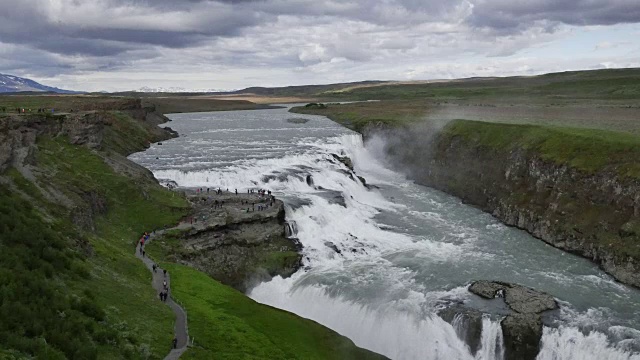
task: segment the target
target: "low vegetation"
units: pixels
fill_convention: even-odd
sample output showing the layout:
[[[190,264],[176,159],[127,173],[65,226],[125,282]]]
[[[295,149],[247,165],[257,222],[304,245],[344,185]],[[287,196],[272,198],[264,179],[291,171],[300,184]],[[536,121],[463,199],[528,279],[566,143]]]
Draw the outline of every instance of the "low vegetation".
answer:
[[[183,357],[187,359],[320,359],[383,359],[383,357],[354,346],[350,340],[312,321],[304,319],[290,313],[257,303],[236,290],[220,284],[203,273],[184,266],[171,264],[161,264],[168,268],[172,278],[172,293],[182,304],[188,313],[190,336],[194,338],[195,344]]]
[[[145,146],[153,137],[149,125],[132,118],[129,110],[101,109],[108,124],[99,150],[71,144],[65,136],[41,135],[28,166],[7,169],[0,173],[0,316],[0,359],[163,359],[169,351],[173,334],[174,314],[158,298],[151,286],[151,274],[134,255],[135,244],[142,232],[174,225],[191,210],[187,200],[178,194],[161,188],[147,170],[129,162],[124,156]],[[313,322],[255,302],[229,287],[222,285],[201,272],[173,264],[166,264],[173,277],[173,296],[184,304],[189,314],[189,328],[197,344],[184,355],[193,359],[227,358],[300,359],[364,359],[381,357],[356,347],[351,341]],[[287,259],[266,257],[263,262],[265,267]],[[286,257],[297,253],[282,253]],[[64,116],[55,120],[65,121]]]
[[[4,108],[7,113],[17,113],[16,108],[25,109],[25,113],[37,113],[38,109],[46,109],[49,113],[53,109],[55,113],[62,113],[82,111],[103,110],[114,110],[129,107],[134,98],[125,98],[101,95],[0,95],[0,108]]]
[[[498,150],[508,150],[522,148],[530,150],[544,159],[560,164],[566,164],[574,168],[590,173],[598,171],[613,171],[624,177],[640,178],[640,137],[622,133],[600,130],[556,127],[529,125],[500,124],[483,122],[458,120],[449,124],[444,130],[444,135],[451,137],[455,136],[463,138],[467,141]]]
[[[150,106],[154,106],[156,110],[164,114],[174,113],[195,112],[225,111],[267,109],[272,107],[266,105],[256,104],[252,102],[243,100],[221,100],[203,97],[198,98],[180,97],[172,97],[160,98],[150,97],[143,99],[143,104]]]
[[[0,310],[0,340],[1,358],[20,358],[32,356],[49,359],[161,359],[167,354],[172,337],[173,315],[169,308],[155,301],[156,295],[149,285],[151,280],[150,274],[134,255],[134,243],[143,231],[174,223],[188,211],[185,200],[163,189],[151,179],[134,179],[118,173],[105,162],[104,155],[118,151],[107,146],[103,152],[90,151],[87,147],[71,145],[65,137],[39,139],[33,167],[34,178],[26,178],[14,167],[0,174],[5,185],[0,187]]]
[[[417,121],[421,120],[431,107],[429,104],[410,101],[384,101],[382,102],[361,102],[342,104],[308,104],[307,106],[291,108],[291,112],[297,113],[326,116],[335,121],[347,127],[359,132],[363,132],[367,127],[381,127],[385,126],[392,127],[405,125]]]

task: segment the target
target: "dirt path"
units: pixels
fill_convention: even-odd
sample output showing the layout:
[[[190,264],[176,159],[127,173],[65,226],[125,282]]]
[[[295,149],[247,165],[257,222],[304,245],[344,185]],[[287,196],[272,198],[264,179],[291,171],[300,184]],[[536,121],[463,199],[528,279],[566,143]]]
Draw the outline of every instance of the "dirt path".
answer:
[[[177,360],[185,352],[188,346],[188,338],[187,315],[183,308],[174,302],[171,296],[171,286],[170,275],[167,271],[166,277],[165,277],[163,270],[158,267],[154,273],[153,268],[154,261],[148,257],[141,254],[140,250],[140,246],[139,242],[136,248],[136,256],[143,261],[146,266],[153,274],[152,285],[158,294],[163,290],[163,282],[166,278],[169,294],[166,303],[173,311],[176,316],[176,320],[174,329],[174,333],[177,339],[177,345],[176,349],[172,349],[170,353],[165,357],[165,360]],[[152,234],[145,244],[147,244],[156,236],[161,235],[161,231],[155,232],[157,233]],[[160,301],[159,295],[156,301]],[[173,344],[167,344],[170,346]]]

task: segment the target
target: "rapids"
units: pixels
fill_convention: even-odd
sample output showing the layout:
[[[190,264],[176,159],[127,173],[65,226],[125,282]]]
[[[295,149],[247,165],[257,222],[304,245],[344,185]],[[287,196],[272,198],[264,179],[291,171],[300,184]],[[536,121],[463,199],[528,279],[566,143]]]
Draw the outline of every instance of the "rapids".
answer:
[[[183,187],[205,187],[244,191],[250,188],[266,188],[285,201],[290,234],[303,243],[304,267],[289,279],[275,278],[252,289],[249,295],[257,301],[290,311],[323,324],[352,339],[357,345],[383,354],[393,359],[501,359],[504,352],[499,322],[503,309],[468,293],[466,287],[473,280],[484,279],[514,282],[550,293],[560,301],[562,309],[547,319],[539,359],[640,359],[640,291],[619,284],[588,261],[557,250],[519,230],[504,226],[488,214],[463,204],[457,198],[414,184],[384,163],[383,139],[373,139],[365,145],[359,135],[320,116],[294,115],[310,119],[306,124],[296,124],[285,121],[293,116],[284,109],[171,115],[171,127],[182,136],[133,155],[132,159],[150,169],[160,181],[172,181]],[[464,303],[490,314],[483,319],[480,349],[474,354],[456,334],[466,331],[454,321],[452,326],[437,316],[436,312],[451,303]],[[342,163],[335,160],[332,154],[350,156],[356,173],[376,188],[367,189]]]

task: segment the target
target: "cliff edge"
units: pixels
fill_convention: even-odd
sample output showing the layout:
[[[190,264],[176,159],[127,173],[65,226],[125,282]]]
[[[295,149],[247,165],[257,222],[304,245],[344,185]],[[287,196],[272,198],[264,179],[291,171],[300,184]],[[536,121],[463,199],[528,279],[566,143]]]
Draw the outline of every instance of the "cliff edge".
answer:
[[[520,228],[553,246],[590,259],[621,282],[640,287],[640,167],[640,139],[632,135],[595,130],[543,127],[539,126],[500,124],[458,120],[450,123],[441,130],[420,131],[421,139],[415,138],[417,132],[394,134],[403,141],[390,142],[389,153],[418,183],[444,191],[488,212],[506,224]]]

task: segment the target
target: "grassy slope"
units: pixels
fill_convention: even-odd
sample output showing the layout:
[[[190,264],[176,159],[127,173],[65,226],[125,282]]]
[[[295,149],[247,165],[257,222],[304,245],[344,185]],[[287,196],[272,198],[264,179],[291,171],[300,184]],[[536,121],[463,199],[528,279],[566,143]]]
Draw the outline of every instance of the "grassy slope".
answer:
[[[444,130],[445,136],[459,136],[466,139],[470,142],[496,149],[524,148],[532,150],[543,158],[559,164],[565,164],[588,173],[593,173],[597,171],[609,170],[617,172],[621,176],[640,178],[640,137],[628,134],[590,129],[551,127],[528,125],[498,124],[492,123],[459,120],[451,123]]]
[[[437,84],[390,85],[354,89],[348,92],[356,98],[366,98],[405,99],[345,104],[329,104],[326,109],[297,107],[292,112],[323,115],[356,131],[363,132],[368,128],[388,128],[408,126],[435,118],[444,118],[461,113],[471,115],[475,112],[483,112],[490,117],[494,108],[496,117],[506,114],[507,118],[487,119],[498,123],[471,121],[456,121],[448,128],[451,134],[457,134],[484,143],[489,146],[516,147],[525,147],[534,149],[544,158],[569,165],[588,172],[612,170],[624,176],[640,178],[640,137],[640,115],[628,108],[640,100],[640,69],[613,70],[560,73],[528,78],[507,78],[474,80]],[[470,98],[486,103],[474,108],[462,100]],[[610,111],[593,106],[593,101],[611,107]],[[533,99],[559,102],[552,105],[548,103],[535,103]],[[518,104],[526,110],[513,110],[512,103]],[[542,118],[529,118],[532,113],[539,113]],[[623,120],[612,120],[607,116],[620,116]],[[524,113],[520,118],[508,119],[509,114],[517,116]],[[453,102],[464,106],[450,106]],[[563,98],[561,102],[551,99]]]
[[[550,99],[561,100],[566,98],[581,99],[637,100],[640,95],[640,69],[608,69],[557,73],[528,77],[482,78],[475,78],[438,82],[369,82],[265,88],[259,87],[249,88],[226,94],[255,94],[259,96],[286,97],[299,97],[330,100],[366,100],[381,99],[385,100],[430,99],[477,99],[488,98],[498,100],[503,97],[512,98],[521,98],[528,101],[539,99]]]
[[[40,108],[55,109],[56,113],[75,111],[83,111],[101,109],[105,110],[122,108],[133,101],[136,97],[144,95],[132,93],[126,96],[118,97],[103,95],[0,95],[0,114],[4,107],[7,113],[16,113],[15,108],[31,109],[32,114]],[[158,112],[165,114],[171,113],[221,111],[236,110],[248,110],[269,108],[269,106],[256,104],[249,101],[239,100],[222,100],[202,98],[194,98],[183,96],[157,97],[148,97],[142,96],[142,106],[154,106]]]
[[[174,113],[193,112],[227,111],[238,110],[250,110],[270,108],[269,106],[256,104],[249,101],[239,100],[222,100],[202,98],[172,97],[160,98],[149,97],[143,99],[143,104],[147,104],[154,105],[157,111],[164,114]]]
[[[133,339],[136,352],[142,355],[148,352],[155,358],[163,358],[172,337],[173,316],[170,310],[155,300],[156,295],[149,285],[151,281],[151,275],[134,256],[134,244],[139,235],[144,231],[170,224],[178,220],[186,211],[184,200],[180,199],[152,184],[136,184],[129,178],[116,174],[100,157],[84,148],[71,145],[63,139],[43,139],[39,144],[38,162],[52,175],[45,180],[72,198],[80,192],[96,192],[107,201],[108,213],[97,220],[97,232],[87,235],[96,254],[88,260],[92,268],[93,282],[74,284],[80,288],[92,288],[96,295],[96,302],[104,308],[113,321],[114,330]],[[113,357],[113,349],[103,349],[103,358]]]
[[[404,125],[421,120],[431,107],[430,105],[423,102],[395,100],[388,101],[350,103],[346,104],[328,104],[326,108],[293,107],[290,112],[326,116],[332,120],[358,132],[363,132],[367,127],[374,126],[383,126],[394,127]]]
[[[59,307],[77,298],[94,308],[99,317],[85,319],[76,313],[60,310],[67,315],[66,319],[41,313],[49,305],[38,305],[31,310],[49,325],[42,330],[21,333],[23,347],[0,338],[0,343],[23,352],[45,358],[62,350],[66,357],[93,358],[145,358],[160,359],[166,355],[172,338],[173,314],[168,308],[155,300],[157,296],[150,286],[151,276],[134,254],[134,243],[141,232],[175,222],[187,211],[185,201],[164,190],[153,181],[135,180],[118,174],[104,162],[102,153],[69,144],[66,138],[39,138],[36,156],[36,186],[13,168],[1,175],[14,183],[10,198],[3,198],[1,202],[19,210],[34,223],[28,226],[36,234],[52,226],[55,236],[61,236],[66,249],[74,254],[74,265],[69,269],[58,269],[53,277],[44,283],[53,286],[60,299]],[[107,212],[96,219],[96,230],[87,232],[76,229],[71,223],[69,210],[57,203],[48,201],[40,189],[46,192],[55,191],[63,194],[76,204],[83,204],[82,196],[93,194],[105,200]],[[86,334],[77,329],[68,334],[63,330],[50,331],[68,322],[70,316],[85,324]],[[84,355],[74,355],[73,350],[83,348]],[[16,234],[13,229],[3,229],[3,234]],[[39,250],[33,248],[29,251],[51,252],[48,248]],[[25,239],[29,236],[17,232],[18,238]],[[6,246],[6,236],[2,235],[2,247]],[[15,206],[21,202],[26,203],[28,207]],[[66,351],[60,344],[70,344]],[[56,341],[57,336],[64,336],[64,340]],[[137,135],[143,134],[144,130],[139,128]],[[37,346],[29,345],[29,341],[35,341]],[[4,325],[10,326],[11,322],[3,321]],[[6,251],[1,251],[3,257],[8,255]],[[2,292],[8,288],[2,283]],[[76,338],[82,345],[70,340]]]
[[[312,321],[301,318],[293,314],[257,303],[243,294],[212,279],[205,274],[184,266],[165,264],[172,276],[172,293],[183,305],[188,312],[190,336],[195,337],[195,347],[184,355],[184,359],[348,359],[382,359],[383,357],[355,347],[350,340]]]
[[[0,287],[3,321],[0,325],[0,357],[35,355],[42,358],[99,358],[159,359],[166,355],[173,333],[173,315],[169,308],[157,300],[157,295],[150,286],[151,276],[134,254],[136,240],[142,232],[172,224],[188,212],[184,199],[162,188],[152,180],[134,171],[132,176],[116,173],[105,161],[105,155],[116,159],[123,153],[142,148],[150,139],[144,126],[120,112],[110,112],[114,122],[106,131],[103,150],[97,151],[70,144],[66,138],[40,137],[35,158],[35,184],[10,168],[0,176],[11,184],[11,190],[0,187],[0,260]],[[380,357],[354,346],[351,341],[313,322],[260,304],[194,270],[175,266],[171,271],[174,277],[174,294],[189,310],[191,333],[203,347],[187,352],[187,358],[201,359],[218,358],[221,353],[228,358],[299,358],[322,359],[345,358],[363,359]],[[106,212],[96,217],[95,231],[83,231],[72,226],[70,209],[47,199],[46,192],[60,193],[77,205],[86,206],[87,195],[104,200]],[[32,281],[38,294],[56,294],[44,298],[26,293],[11,294],[18,285],[29,289],[29,279],[15,275],[17,259],[34,268]],[[19,331],[29,313],[49,325]],[[29,232],[38,234],[38,247],[23,248]],[[43,252],[60,255],[45,258],[42,264],[34,263]],[[64,320],[55,314],[66,313]],[[237,329],[231,337],[229,329]],[[226,306],[211,306],[221,302]],[[10,340],[5,336],[16,333]],[[23,230],[15,231],[16,224]]]
[[[500,147],[504,148],[517,147],[532,148],[544,158],[591,173],[597,171],[612,170],[621,175],[640,179],[640,137],[626,133],[594,129],[518,124],[496,123],[462,120],[455,120],[447,128],[448,134],[461,136],[490,147]],[[428,105],[416,105],[403,108],[395,108],[403,104],[400,102],[380,102],[339,105],[329,105],[327,109],[317,109],[293,108],[292,112],[323,115],[360,133],[371,126],[396,127],[409,126],[423,121],[424,112],[428,112]]]
[[[555,73],[531,77],[515,77],[484,79],[467,79],[445,82],[392,85],[386,85],[356,88],[346,92],[328,92],[319,95],[341,98],[348,97],[355,100],[390,99],[470,99],[491,98],[498,99],[502,97],[532,100],[540,98],[551,99],[561,99],[565,98],[578,99],[637,100],[640,96],[640,69],[614,69],[610,70],[582,71],[573,72]]]
[[[356,347],[350,340],[310,320],[304,319],[290,313],[257,303],[240,292],[232,288],[221,284],[204,273],[185,266],[162,261],[161,266],[168,269],[172,278],[172,296],[179,301],[188,313],[189,335],[195,338],[196,346],[182,356],[186,359],[326,359],[384,359],[380,356]],[[179,247],[180,230],[170,230],[163,239],[152,242],[147,247],[148,255],[155,259],[167,259],[176,251],[167,249]],[[265,259],[264,265],[268,265],[269,259]],[[282,261],[282,259],[271,259],[271,261]],[[292,257],[297,258],[297,254],[293,252]],[[286,252],[277,256],[287,256]]]
[[[21,108],[30,109],[36,113],[38,108],[55,109],[55,112],[68,112],[71,110],[77,111],[82,110],[92,110],[100,108],[104,109],[113,108],[117,108],[132,98],[124,98],[105,96],[67,95],[0,95],[0,108],[5,107],[8,113],[15,113],[15,108]]]

